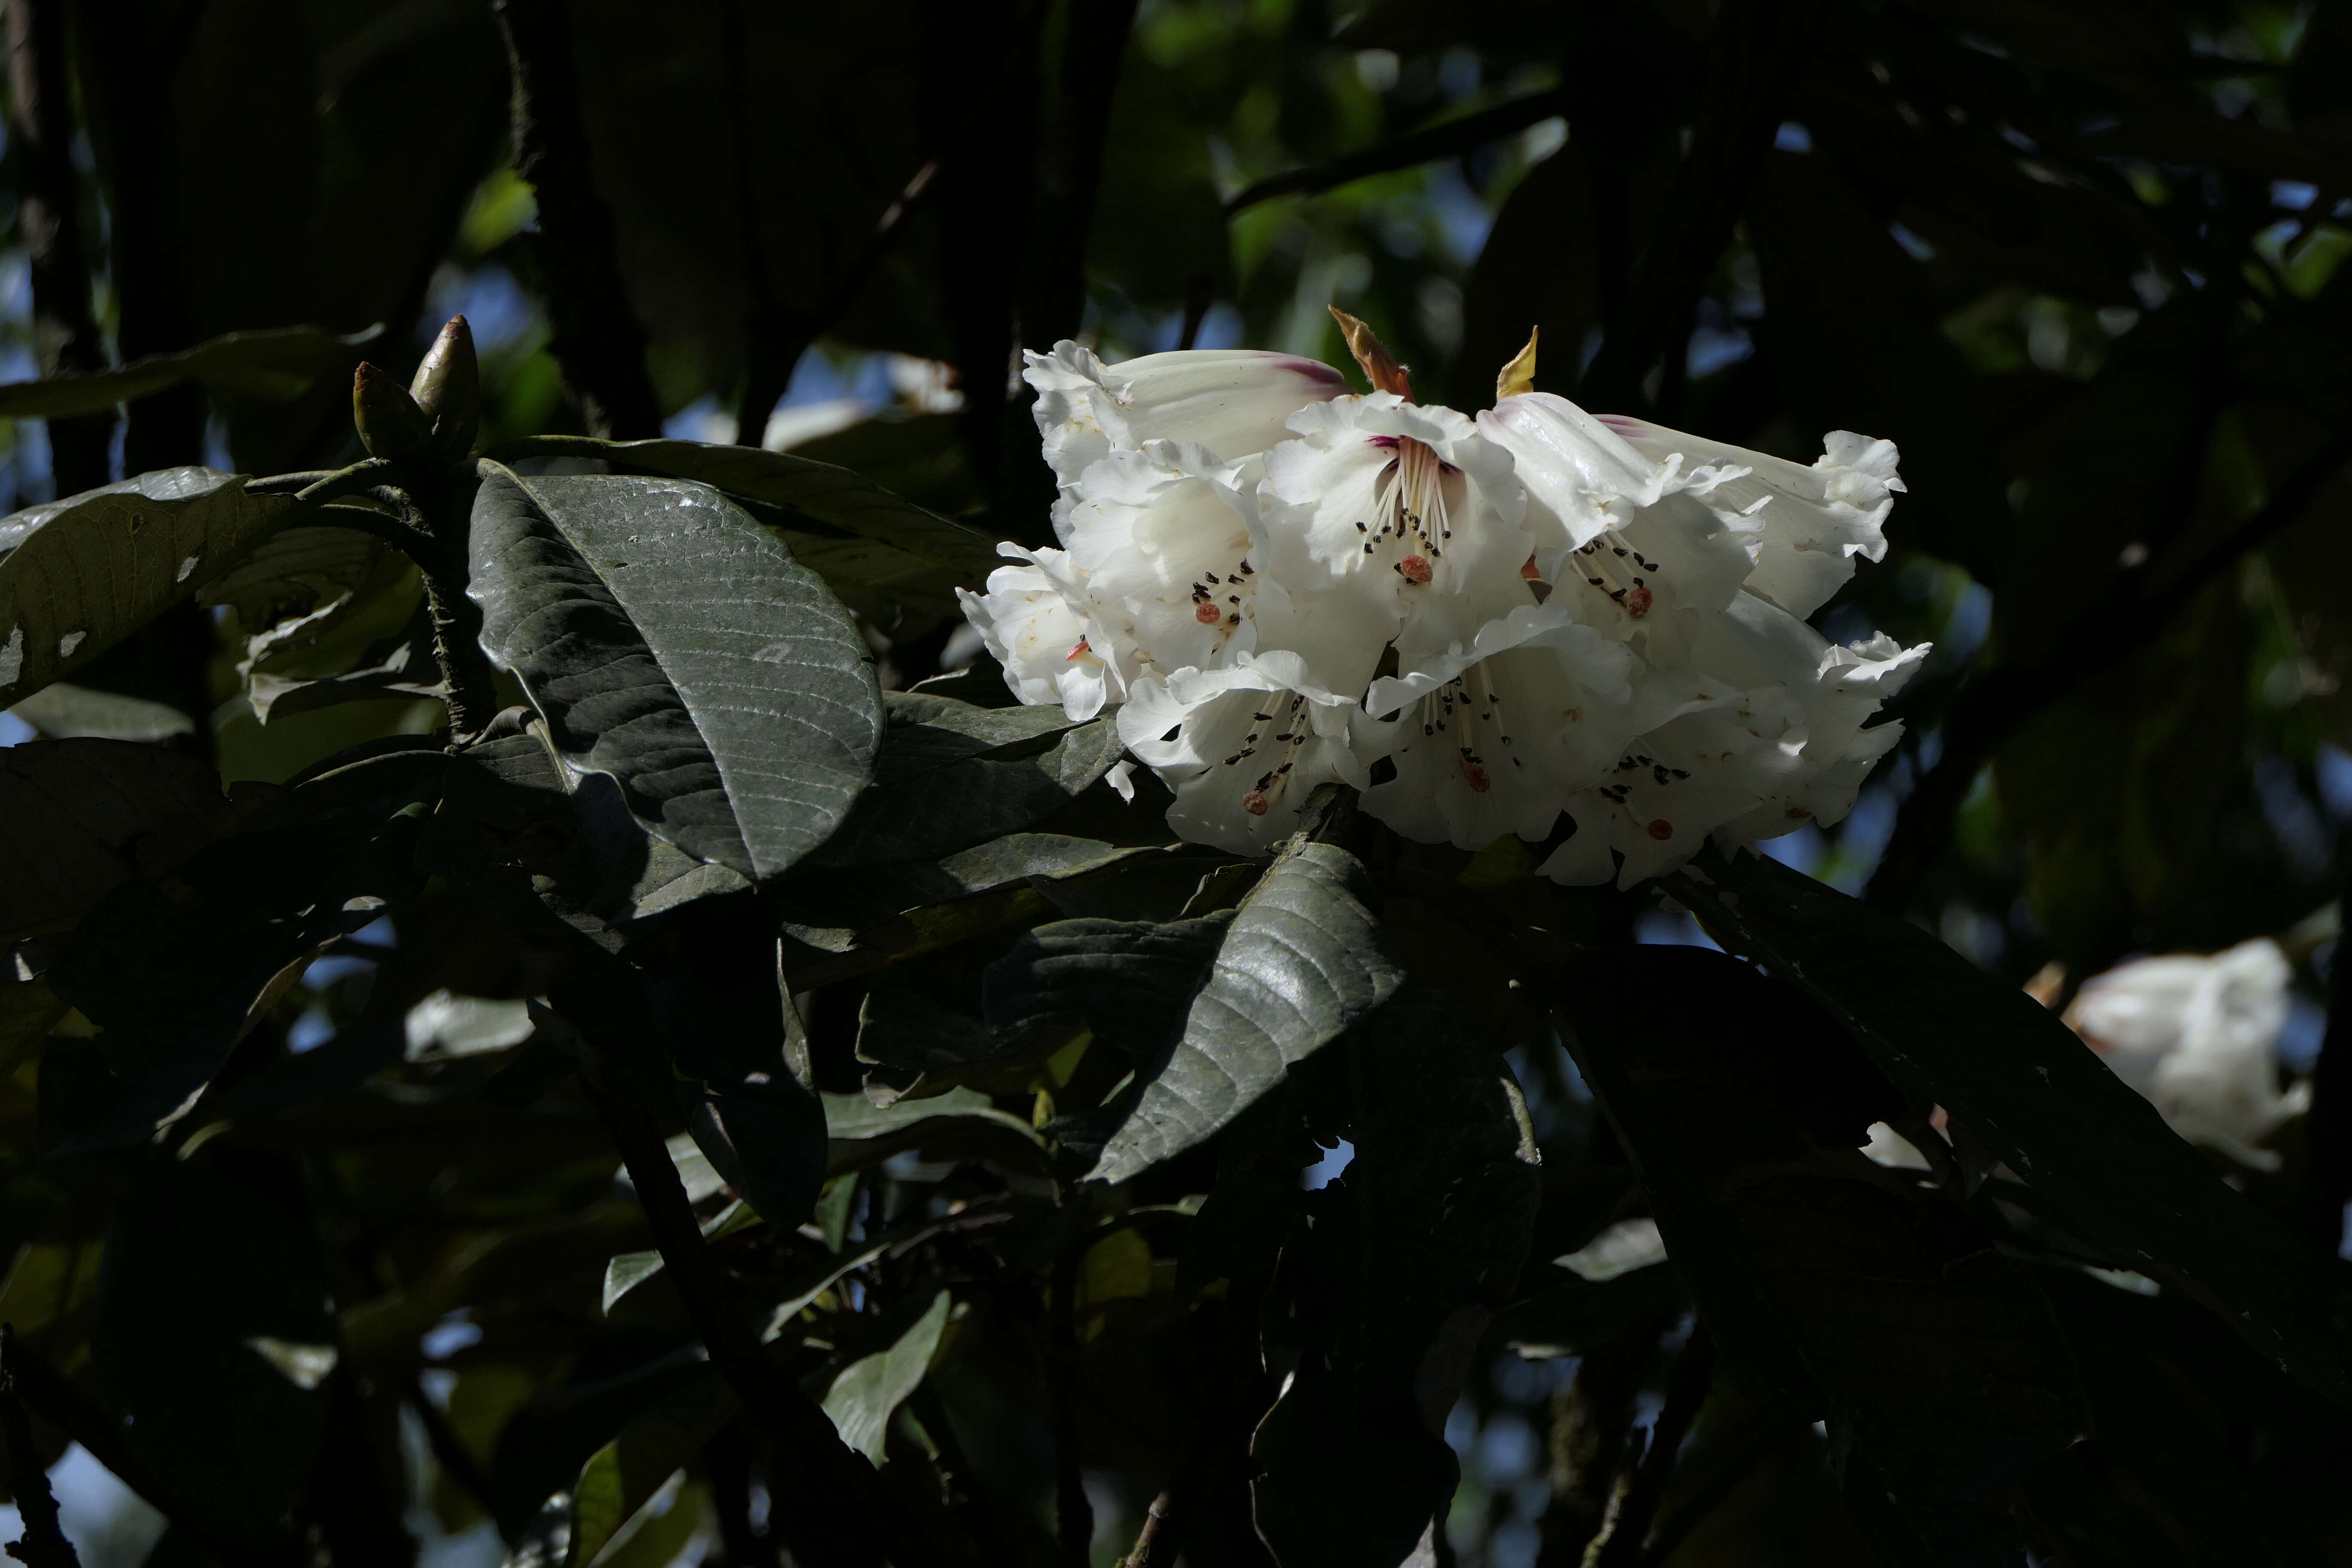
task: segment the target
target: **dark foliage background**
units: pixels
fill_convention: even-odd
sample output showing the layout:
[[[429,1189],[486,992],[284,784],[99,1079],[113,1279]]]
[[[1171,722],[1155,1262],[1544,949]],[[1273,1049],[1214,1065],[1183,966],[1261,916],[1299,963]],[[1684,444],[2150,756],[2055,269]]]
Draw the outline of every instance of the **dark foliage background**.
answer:
[[[19,509],[178,465],[314,479],[362,458],[343,386],[362,357],[403,377],[460,311],[480,349],[480,444],[521,470],[498,526],[624,540],[643,489],[562,490],[614,472],[709,479],[791,546],[761,596],[846,604],[888,691],[968,663],[946,588],[984,572],[989,540],[1045,541],[1050,492],[1013,355],[1081,334],[1109,359],[1182,345],[1275,347],[1346,363],[1328,303],[1370,321],[1435,400],[1472,408],[1535,324],[1546,391],[1805,461],[1833,427],[1895,439],[1907,482],[1888,553],[1815,620],[1937,647],[1896,706],[1910,729],[1844,824],[1774,843],[1790,874],[1718,868],[1739,898],[1553,889],[1514,862],[1423,850],[1331,824],[1404,988],[1210,1138],[1114,1188],[1081,1185],[1122,1089],[1249,919],[1257,868],[1181,845],[1099,788],[1105,735],[1009,712],[987,669],[887,710],[947,750],[892,753],[841,833],[775,882],[622,839],[512,721],[429,778],[352,764],[427,758],[446,720],[418,571],[374,533],[310,528],[121,624],[121,640],[0,720],[0,904],[16,956],[0,1007],[0,1209],[13,1487],[79,1442],[58,1479],[86,1562],[733,1563],[1160,1563],[1385,1564],[1439,1511],[1418,1562],[1475,1564],[2350,1562],[2341,1238],[2352,1179],[2352,1039],[2328,1019],[2351,781],[2352,17],[2342,5],[2085,1],[868,0],[851,8],[727,0],[12,0],[0,347],[1,479]],[[2315,1082],[2273,1173],[2203,1162],[2107,1082],[2053,1110],[2032,1095],[2090,1058],[2015,988],[2269,932],[2298,964],[2282,1069]],[[668,436],[837,463],[973,534],[810,495],[807,469],[525,437]],[[1940,1105],[1960,1131],[1942,1195],[1822,1158]],[[1654,1214],[1676,1258],[1596,1285],[1547,1261]],[[1153,924],[1076,998],[1036,977],[1093,920]],[[441,992],[493,1001],[420,1042],[413,1005]],[[992,817],[942,816],[925,771],[953,765]],[[1495,1063],[1523,1090],[1540,1181],[1520,1161]],[[862,1417],[877,1472],[807,1421]],[[677,1204],[644,1190],[667,1137],[685,1184]],[[208,538],[263,526],[231,497]]]

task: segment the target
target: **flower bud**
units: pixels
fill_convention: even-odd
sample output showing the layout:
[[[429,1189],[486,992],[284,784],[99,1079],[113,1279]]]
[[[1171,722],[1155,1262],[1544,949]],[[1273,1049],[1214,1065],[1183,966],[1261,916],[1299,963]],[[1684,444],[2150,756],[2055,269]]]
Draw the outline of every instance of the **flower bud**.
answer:
[[[364,361],[355,371],[352,395],[355,423],[364,447],[372,457],[407,460],[422,458],[431,447],[431,425],[412,396],[385,372]]]
[[[408,391],[430,424],[434,453],[445,458],[462,457],[470,447],[478,430],[481,405],[478,359],[467,318],[459,315],[450,319],[423,359]]]

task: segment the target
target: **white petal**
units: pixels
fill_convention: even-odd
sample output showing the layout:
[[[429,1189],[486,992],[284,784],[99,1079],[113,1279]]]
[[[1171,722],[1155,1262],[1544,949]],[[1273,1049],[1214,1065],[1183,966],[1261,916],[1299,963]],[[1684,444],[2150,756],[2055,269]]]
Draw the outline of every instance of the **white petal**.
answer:
[[[1060,704],[1074,721],[1087,721],[1124,694],[1125,679],[1114,662],[1115,641],[1088,611],[1082,590],[1061,551],[1031,552],[1007,543],[999,552],[1025,563],[998,568],[990,574],[985,595],[959,588],[958,596],[967,616],[1003,669],[1007,685],[1024,704]]]
[[[1140,668],[1163,670],[1219,665],[1251,644],[1246,629],[1256,574],[1243,570],[1252,547],[1249,504],[1238,488],[1239,471],[1197,444],[1151,441],[1139,450],[1115,450],[1087,468],[1066,492],[1065,533],[1071,559],[1095,604],[1118,611],[1111,619],[1132,637]]]
[[[1826,437],[1824,455],[1810,467],[1628,418],[1603,415],[1602,420],[1646,457],[1660,460],[1678,458],[1686,468],[1744,469],[1708,489],[1707,503],[1721,514],[1757,523],[1757,565],[1746,586],[1800,616],[1809,616],[1851,578],[1854,556],[1881,561],[1887,548],[1883,530],[1895,494],[1903,490],[1894,444],[1841,430]]]
[[[1347,390],[1341,373],[1318,362],[1267,351],[1185,351],[1149,355],[1108,366],[1082,346],[1064,340],[1049,353],[1026,353],[1024,377],[1039,395],[1034,410],[1049,461],[1066,484],[1114,447],[1132,448],[1155,438],[1195,442],[1231,460],[1261,451],[1285,438],[1285,421],[1306,405],[1339,395]]]

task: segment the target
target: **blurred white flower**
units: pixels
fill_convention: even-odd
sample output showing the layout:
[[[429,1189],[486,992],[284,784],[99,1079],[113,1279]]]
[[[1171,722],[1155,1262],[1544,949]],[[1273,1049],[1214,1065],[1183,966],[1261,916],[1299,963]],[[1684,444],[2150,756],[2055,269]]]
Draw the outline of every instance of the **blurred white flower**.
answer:
[[[2301,1081],[2282,1093],[2274,1048],[2285,1021],[2292,967],[2275,942],[2261,937],[2213,955],[2164,955],[2125,963],[2086,982],[2063,1017],[2124,1080],[2151,1101],[2176,1132],[2258,1170],[2277,1170],[2280,1156],[2260,1146],[2282,1123],[2308,1109],[2309,1087]]]
[[[1590,1282],[1599,1282],[1668,1260],[1658,1226],[1654,1218],[1643,1217],[1613,1223],[1583,1247],[1553,1259],[1555,1266],[1566,1268]]]
[[[1118,703],[1121,737],[1177,795],[1170,824],[1184,838],[1249,851],[1282,837],[1314,784],[1339,779],[1365,791],[1365,808],[1410,838],[1480,849],[1505,834],[1545,840],[1566,811],[1574,832],[1543,868],[1564,882],[1634,881],[1678,865],[1713,837],[1730,842],[1838,820],[1901,728],[1870,722],[1926,654],[1880,637],[1836,648],[1802,622],[1866,558],[1878,559],[1896,476],[1892,445],[1838,431],[1811,468],[1607,416],[1530,390],[1535,343],[1504,369],[1495,406],[1475,416],[1413,401],[1408,375],[1363,323],[1333,311],[1373,391],[1350,394],[1339,371],[1291,355],[1236,351],[1165,353],[1109,366],[1071,342],[1026,357],[1042,443],[1060,489],[1052,521],[1062,549],[1021,551],[962,604],[1019,697],[1085,719]]]

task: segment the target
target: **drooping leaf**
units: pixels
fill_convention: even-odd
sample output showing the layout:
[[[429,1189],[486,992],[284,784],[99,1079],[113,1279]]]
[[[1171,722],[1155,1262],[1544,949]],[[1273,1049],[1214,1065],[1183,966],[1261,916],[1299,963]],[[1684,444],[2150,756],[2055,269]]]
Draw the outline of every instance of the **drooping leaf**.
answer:
[[[59,418],[106,412],[188,380],[257,397],[280,399],[299,395],[321,375],[349,365],[352,351],[382,336],[381,327],[345,336],[312,325],[226,333],[182,352],[151,355],[109,370],[0,385],[0,418]]]
[[[118,1205],[109,1238],[91,1342],[108,1406],[126,1421],[122,1437],[163,1486],[175,1506],[230,1540],[266,1548],[287,1539],[286,1511],[308,1481],[327,1404],[313,1370],[332,1363],[337,1341],[324,1275],[310,1229],[278,1205],[194,1163],[164,1160],[150,1164]]]
[[[573,766],[614,775],[647,826],[691,854],[755,879],[779,874],[832,833],[869,776],[882,726],[871,658],[846,614],[822,584],[738,509],[701,485],[622,477],[523,478],[489,467],[475,503],[472,590],[484,607],[486,646],[519,675],[546,719],[560,752]]]
[[[1109,719],[1073,726],[1058,709],[1034,707],[992,709],[922,693],[886,693],[886,727],[874,766],[874,781],[840,827],[809,859],[813,866],[843,867],[933,859],[1038,826],[1101,778],[1125,750]]]
[[[218,776],[204,762],[186,754],[124,741],[79,739],[21,743],[0,752],[0,932],[22,933],[67,926],[131,877],[163,875],[210,843],[250,823],[282,798],[282,791],[248,784],[225,795]]]
[[[829,1148],[826,1173],[831,1176],[877,1163],[904,1150],[919,1150],[930,1159],[987,1159],[1012,1169],[1042,1173],[1046,1167],[1038,1134],[1025,1122],[993,1107],[984,1093],[958,1088],[938,1096],[899,1100],[886,1107],[877,1107],[863,1094],[824,1095]]]
[[[1727,862],[1716,858],[1672,880],[1676,892],[1728,949],[1744,952],[1811,995],[1855,1035],[1884,1071],[1917,1103],[1944,1106],[1956,1124],[2007,1162],[2082,1236],[2105,1250],[2114,1265],[2171,1282],[2214,1306],[2263,1354],[2336,1399],[2352,1400],[2345,1329],[2345,1289],[2330,1261],[2223,1184],[2141,1096],[2125,1085],[2053,1012],[1972,965],[1934,936],[1765,858],[1743,856]]]
[[[572,1489],[572,1528],[566,1564],[587,1565],[614,1542],[684,1464],[690,1461],[715,1430],[735,1410],[735,1402],[717,1378],[698,1380],[656,1405],[588,1459]]]
[[[1282,854],[1241,905],[1220,947],[1210,975],[1189,1009],[1182,1032],[1163,1063],[1147,1064],[1141,1094],[1103,1151],[1090,1179],[1118,1182],[1211,1136],[1304,1060],[1389,996],[1403,978],[1369,905],[1372,894],[1369,876],[1355,857],[1334,844],[1300,841]]]
[[[1391,1568],[1407,1561],[1435,1520],[1441,1529],[1458,1468],[1442,1434],[1485,1328],[1508,1296],[1520,1269],[1538,1201],[1538,1160],[1524,1105],[1500,1060],[1440,994],[1408,988],[1317,1063],[1322,1097],[1356,1152],[1341,1178],[1309,1197],[1317,1219],[1283,1266],[1300,1279],[1298,1371],[1257,1429],[1251,1450],[1264,1470],[1253,1486],[1256,1525],[1284,1568]]]
[[[1559,976],[1563,1014],[1574,1029],[1578,1060],[1639,1168],[1667,1248],[1727,1362],[1751,1390],[1798,1417],[1835,1420],[1852,1447],[1847,1487],[1891,1500],[1896,1517],[1943,1562],[1994,1561],[2005,1529],[1975,1507],[1988,1493],[2020,1483],[2038,1461],[2063,1451],[2079,1428],[2081,1404],[2063,1342],[2029,1271],[1998,1254],[1990,1237],[1958,1202],[1867,1161],[1859,1151],[1872,1121],[1902,1114],[1900,1099],[1832,1020],[1805,996],[1725,955],[1700,948],[1648,946],[1580,954]]]
[[[1145,1057],[1163,1046],[1215,961],[1234,916],[1230,911],[1164,924],[1094,920],[1059,921],[1035,928],[1016,940],[1011,951],[984,972],[982,1003],[988,1023],[1003,1038],[1018,1039],[1055,1026],[1090,1028],[1098,1039],[1131,1055]]]
[[[0,520],[0,706],[8,706],[88,662],[205,584],[268,535],[292,511],[292,496],[248,494],[247,477],[192,467],[160,470],[26,510]]]
[[[890,1419],[899,1405],[918,1388],[928,1373],[949,1319],[952,1298],[943,1289],[937,1292],[920,1316],[887,1350],[866,1356],[844,1368],[835,1378],[822,1404],[845,1443],[878,1466],[885,1462],[885,1448]]]

